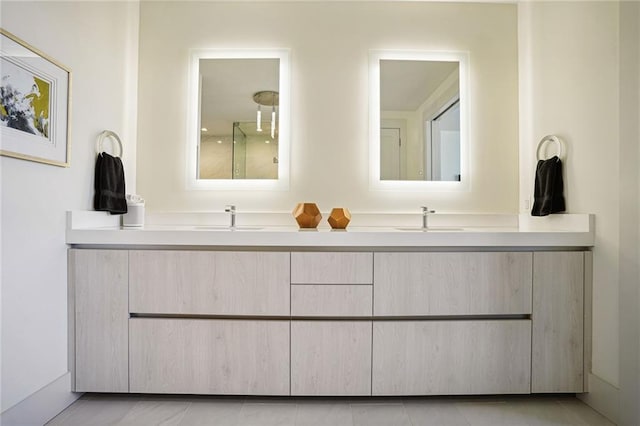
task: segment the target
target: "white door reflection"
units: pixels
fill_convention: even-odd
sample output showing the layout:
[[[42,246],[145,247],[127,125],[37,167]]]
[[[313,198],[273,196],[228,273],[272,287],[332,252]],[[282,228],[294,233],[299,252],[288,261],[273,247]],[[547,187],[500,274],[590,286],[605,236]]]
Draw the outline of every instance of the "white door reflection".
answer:
[[[401,137],[400,128],[394,128],[382,127],[381,132],[381,179],[386,180],[400,180],[401,160]]]

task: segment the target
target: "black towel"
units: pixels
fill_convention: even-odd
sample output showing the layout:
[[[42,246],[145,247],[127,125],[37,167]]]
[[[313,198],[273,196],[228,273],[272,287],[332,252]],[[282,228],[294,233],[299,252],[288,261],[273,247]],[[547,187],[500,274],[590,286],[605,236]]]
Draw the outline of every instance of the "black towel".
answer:
[[[112,156],[104,152],[97,156],[95,171],[95,184],[94,209],[97,211],[107,211],[113,214],[123,214],[127,213],[127,204],[125,196],[125,181],[123,164],[120,158]]]
[[[532,216],[545,216],[551,214],[565,211],[565,202],[563,192],[562,161],[556,156],[546,160],[539,160],[537,164],[536,170],[534,194],[534,204],[531,213]]]

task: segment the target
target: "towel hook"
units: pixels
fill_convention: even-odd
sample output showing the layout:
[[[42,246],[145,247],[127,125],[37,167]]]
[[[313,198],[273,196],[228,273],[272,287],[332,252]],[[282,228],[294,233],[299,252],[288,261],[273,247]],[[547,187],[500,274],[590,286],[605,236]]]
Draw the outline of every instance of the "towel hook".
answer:
[[[536,155],[538,161],[542,160],[541,155],[541,150],[544,145],[548,142],[553,142],[557,144],[558,148],[558,157],[562,160],[564,160],[564,143],[561,139],[554,135],[548,135],[543,137],[537,146]]]
[[[119,148],[119,155],[114,156],[122,158],[123,154],[123,148],[121,140],[117,134],[108,130],[104,130],[106,131],[101,132],[98,137],[96,143],[96,152],[98,156],[100,153],[104,152],[102,145],[105,138],[109,137],[114,139],[117,143]]]

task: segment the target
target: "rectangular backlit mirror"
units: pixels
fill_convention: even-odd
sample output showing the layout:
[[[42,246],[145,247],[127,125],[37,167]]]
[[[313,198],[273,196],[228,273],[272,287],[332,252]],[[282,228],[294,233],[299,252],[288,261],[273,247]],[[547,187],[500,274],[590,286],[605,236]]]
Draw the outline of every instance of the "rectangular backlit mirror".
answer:
[[[385,51],[372,51],[370,58],[370,116],[371,184],[376,188],[461,190],[468,187],[467,80],[467,54],[462,52]]]
[[[288,186],[289,130],[289,79],[288,50],[230,50],[209,49],[191,51],[190,85],[188,179],[191,189],[284,189]]]

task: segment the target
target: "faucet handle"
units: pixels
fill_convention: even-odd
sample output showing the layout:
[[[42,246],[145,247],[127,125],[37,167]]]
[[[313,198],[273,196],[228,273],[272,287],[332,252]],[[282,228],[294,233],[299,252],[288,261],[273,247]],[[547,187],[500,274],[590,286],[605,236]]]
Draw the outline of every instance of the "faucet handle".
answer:
[[[436,211],[434,210],[428,210],[430,209],[426,206],[421,206],[421,207],[423,214],[427,214],[436,213]]]
[[[225,208],[225,212],[235,212],[236,210],[236,206],[234,205],[226,205]]]

